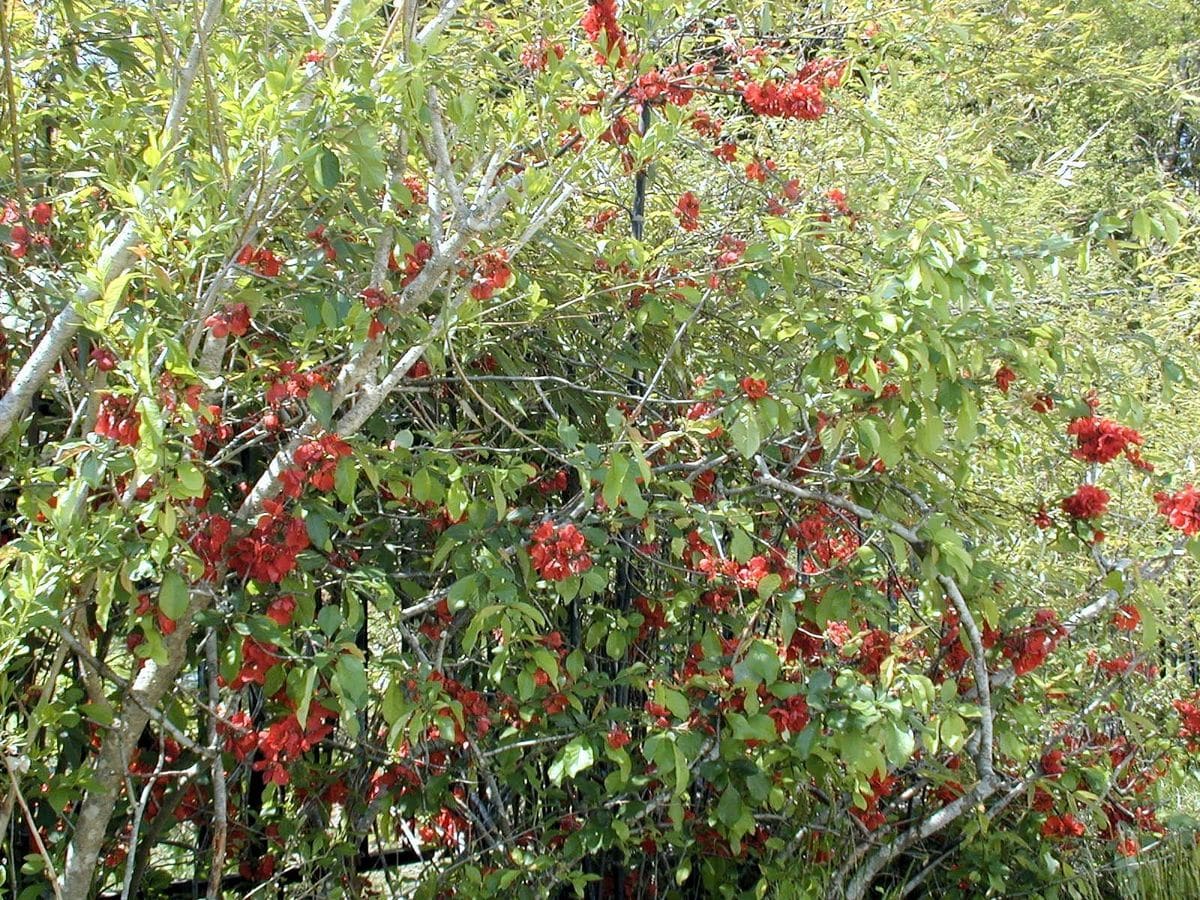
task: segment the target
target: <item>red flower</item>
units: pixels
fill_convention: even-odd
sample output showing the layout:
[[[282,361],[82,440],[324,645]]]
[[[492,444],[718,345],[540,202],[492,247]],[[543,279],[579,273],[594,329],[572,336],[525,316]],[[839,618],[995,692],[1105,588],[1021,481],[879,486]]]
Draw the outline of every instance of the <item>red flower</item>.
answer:
[[[1006,365],[1001,365],[997,370],[994,377],[997,387],[1001,393],[1007,395],[1010,387],[1017,377],[1016,372]]]
[[[810,720],[810,714],[806,699],[803,694],[796,694],[777,706],[769,710],[769,715],[774,720],[778,733],[788,732],[793,735],[798,735],[806,727]]]
[[[326,54],[319,50],[314,49],[307,52],[304,58],[304,62],[307,64],[317,64],[323,62],[326,58]]]
[[[1180,736],[1188,741],[1189,749],[1196,749],[1200,735],[1200,697],[1194,697],[1191,701],[1177,700],[1173,701],[1173,706],[1179,714],[1181,719],[1180,728]]]
[[[1086,831],[1085,825],[1070,813],[1062,816],[1051,816],[1047,818],[1041,830],[1042,835],[1046,837],[1061,838],[1082,837]]]
[[[1067,635],[1066,629],[1061,626],[1055,613],[1048,609],[1040,609],[1035,615],[1033,623],[1027,627],[1019,630],[1008,636],[1003,647],[1003,655],[1011,660],[1015,674],[1020,675],[1028,674],[1041,665]]]
[[[40,226],[47,226],[54,217],[54,209],[52,205],[46,202],[39,202],[32,207],[29,212],[29,218],[36,224]]]
[[[1115,628],[1126,631],[1134,631],[1140,623],[1141,619],[1140,613],[1136,607],[1131,604],[1125,604],[1117,608],[1112,620],[1112,623]]]
[[[96,364],[97,369],[101,372],[107,372],[115,370],[118,365],[118,361],[116,357],[112,352],[105,348],[97,347],[91,351],[90,357]]]
[[[509,284],[512,274],[508,264],[507,252],[502,248],[485,253],[477,259],[470,292],[473,299],[482,300],[491,298],[495,292],[501,290]]]
[[[1035,395],[1035,399],[1030,406],[1031,410],[1036,413],[1043,414],[1047,413],[1055,408],[1055,402],[1052,395],[1048,393],[1042,392]]]
[[[766,181],[769,172],[774,172],[777,168],[777,164],[770,160],[760,163],[759,160],[755,159],[745,167],[745,173],[749,179],[761,184]]]
[[[616,0],[592,0],[580,23],[590,43],[597,46],[596,63],[602,65],[608,62],[616,50],[616,67],[624,67],[627,57],[625,37],[617,20]]]
[[[247,267],[254,268],[262,275],[266,277],[275,277],[281,272],[283,260],[268,249],[262,248],[257,249],[248,245],[241,250],[236,260],[238,264]]]
[[[544,37],[524,46],[519,59],[521,65],[530,71],[539,72],[545,70],[552,52],[559,61],[564,58],[565,49],[561,43],[552,43]]]
[[[297,604],[292,596],[282,596],[272,601],[265,614],[282,628],[287,626],[291,623]]]
[[[1116,851],[1121,855],[1128,858],[1136,856],[1140,851],[1140,845],[1137,839],[1133,837],[1128,837],[1121,841],[1116,846]]]
[[[1048,752],[1041,757],[1040,764],[1043,773],[1048,776],[1052,777],[1056,777],[1065,773],[1066,769],[1063,763],[1065,756],[1064,751],[1056,749]]]
[[[631,737],[621,726],[614,724],[606,737],[606,741],[609,747],[615,750],[620,750],[631,741]]]
[[[320,438],[312,440],[300,446],[294,454],[294,460],[297,466],[305,472],[309,484],[319,491],[327,492],[333,489],[336,470],[339,460],[352,454],[351,446],[337,435],[327,434]]]
[[[243,303],[228,305],[223,312],[213,314],[206,319],[205,324],[216,338],[223,338],[231,334],[236,337],[243,336],[249,329],[251,321],[250,313],[247,305]]]
[[[556,527],[548,519],[534,531],[529,551],[532,563],[541,577],[553,581],[562,581],[574,575],[588,571],[593,563],[587,552],[585,536],[572,524],[566,524]]]
[[[1043,504],[1034,516],[1032,520],[1037,527],[1044,530],[1053,526],[1053,521],[1050,517],[1047,510]]]
[[[698,218],[700,213],[700,203],[693,193],[689,191],[679,197],[674,210],[674,215],[679,219],[680,225],[685,231],[696,231],[699,226]]]
[[[1156,493],[1154,497],[1159,513],[1165,517],[1170,527],[1179,530],[1190,537],[1200,533],[1200,491],[1191,482],[1181,490],[1172,495],[1164,492]]]
[[[1077,439],[1078,447],[1072,452],[1075,457],[1097,463],[1106,463],[1123,453],[1130,455],[1134,453],[1132,448],[1142,444],[1143,438],[1137,431],[1119,424],[1112,420],[1090,416],[1079,418],[1070,423],[1066,432]]]
[[[764,379],[755,379],[748,376],[740,380],[740,385],[747,398],[753,401],[757,401],[768,396],[768,382]]]
[[[95,433],[108,437],[121,445],[134,446],[139,442],[140,433],[141,415],[134,409],[133,398],[109,394],[104,394],[101,399],[96,423],[94,429]]]
[[[737,151],[737,144],[729,141],[725,141],[713,149],[713,156],[720,160],[727,162],[732,162],[736,159]]]
[[[1079,520],[1099,518],[1105,514],[1110,497],[1106,491],[1093,485],[1083,484],[1078,487],[1073,495],[1066,497],[1062,502],[1062,509],[1071,517]]]
[[[304,520],[280,513],[275,515],[269,513],[262,515],[253,530],[239,539],[231,548],[229,562],[230,567],[241,576],[274,583],[278,583],[295,568],[297,556],[311,545]]]
[[[231,690],[238,690],[249,683],[264,685],[267,672],[279,662],[278,648],[271,644],[263,644],[250,637],[245,637],[242,646],[242,665],[230,686]]]

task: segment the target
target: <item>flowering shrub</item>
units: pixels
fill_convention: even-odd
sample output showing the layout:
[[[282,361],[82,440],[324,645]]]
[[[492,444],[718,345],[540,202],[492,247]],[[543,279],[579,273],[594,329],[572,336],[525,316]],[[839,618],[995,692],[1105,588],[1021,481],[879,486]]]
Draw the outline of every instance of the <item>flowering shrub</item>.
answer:
[[[1189,211],[1150,167],[1154,109],[1183,102],[1153,85],[1141,47],[1134,78],[1106,76],[1050,4],[1027,3],[1001,25],[944,3],[864,13],[852,4],[498,6],[486,4],[161,6],[76,4],[14,4],[4,23],[11,147],[0,166],[0,659],[10,797],[1,816],[7,890],[15,896],[86,896],[262,895],[300,885],[352,897],[372,891],[376,872],[418,861],[403,889],[419,897],[770,895],[866,898],[881,890],[960,897],[1051,894],[1067,867],[1154,853],[1160,837],[1190,828],[1176,802],[1200,740],[1200,700],[1174,653],[1192,633],[1185,588],[1200,554],[1200,492],[1188,482],[1191,416],[1170,411],[1195,368],[1169,334],[1144,328],[1116,301],[1157,305],[1195,242]],[[1146,4],[1086,4],[1129,42]],[[1024,67],[1027,44],[1074,76],[1068,91],[1057,76]],[[1124,143],[1119,173],[1089,154]],[[1046,110],[1030,111],[1029,84],[1048,94]]]

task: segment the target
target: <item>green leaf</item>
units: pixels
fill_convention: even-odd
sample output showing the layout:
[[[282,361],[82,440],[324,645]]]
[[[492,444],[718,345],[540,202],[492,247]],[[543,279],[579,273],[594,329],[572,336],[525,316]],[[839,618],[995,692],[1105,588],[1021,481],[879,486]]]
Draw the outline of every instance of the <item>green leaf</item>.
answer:
[[[922,405],[922,419],[917,425],[915,437],[918,449],[925,455],[931,455],[941,448],[944,441],[944,427],[940,413],[932,404],[927,403]]]
[[[185,492],[184,497],[201,497],[205,491],[205,482],[203,474],[192,462],[184,461],[177,467],[177,479]]]
[[[629,459],[618,453],[613,453],[610,461],[610,465],[605,477],[602,490],[602,496],[609,509],[615,510],[623,488],[629,467]]]
[[[734,667],[735,682],[751,681],[772,685],[777,679],[782,666],[775,647],[762,640],[754,640],[745,655]]]
[[[735,448],[744,459],[751,459],[757,453],[761,445],[762,438],[757,419],[752,407],[748,404],[743,409],[736,420],[730,428],[730,436]]]
[[[569,743],[551,764],[548,772],[551,782],[558,787],[564,779],[573,778],[593,765],[595,759],[593,750],[585,737],[579,735]]]
[[[306,401],[310,411],[322,428],[328,429],[331,423],[333,413],[332,402],[332,394],[323,388],[317,387],[311,390]]]
[[[168,571],[163,578],[159,594],[158,605],[163,614],[174,621],[179,621],[186,612],[189,599],[189,592],[186,584],[180,575],[174,571]]]
[[[727,827],[735,825],[742,815],[742,802],[740,794],[730,785],[723,792],[717,806],[717,816],[719,821]]]
[[[888,722],[883,727],[883,739],[888,761],[894,766],[900,766],[907,762],[915,750],[915,739],[911,731],[893,722]]]
[[[447,592],[448,605],[452,611],[461,609],[476,600],[479,596],[479,583],[482,577],[477,574],[472,574],[455,581]]]
[[[368,687],[364,664],[361,658],[351,653],[343,653],[338,659],[336,666],[335,677],[342,694],[347,699],[357,708],[362,708],[366,705]]]
[[[326,190],[330,190],[337,186],[341,179],[341,168],[339,159],[334,152],[326,148],[316,158],[314,165],[314,176],[317,185]]]

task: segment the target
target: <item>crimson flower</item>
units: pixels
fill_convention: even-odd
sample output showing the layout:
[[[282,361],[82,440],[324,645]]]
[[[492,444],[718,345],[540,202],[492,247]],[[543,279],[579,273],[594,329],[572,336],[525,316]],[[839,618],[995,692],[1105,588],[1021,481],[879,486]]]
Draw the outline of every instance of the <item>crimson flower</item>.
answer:
[[[1077,487],[1075,493],[1065,498],[1062,502],[1062,509],[1072,518],[1081,520],[1099,518],[1105,514],[1110,497],[1107,491],[1092,485],[1084,484]]]
[[[576,574],[581,574],[589,570],[593,563],[587,551],[585,536],[572,524],[565,524],[557,527],[548,519],[534,531],[529,552],[534,567],[542,578],[554,581],[562,581]]]
[[[1154,497],[1159,513],[1165,517],[1169,525],[1190,537],[1200,533],[1200,491],[1190,482],[1181,490],[1173,494],[1168,494],[1164,492],[1156,493]]]
[[[1017,377],[1016,372],[1006,365],[1001,365],[997,370],[994,377],[997,387],[1002,394],[1008,394],[1010,386]]]
[[[679,219],[680,225],[685,231],[696,231],[699,226],[700,202],[690,190],[679,197],[674,210],[674,215]]]
[[[748,376],[740,380],[740,385],[747,398],[753,401],[757,401],[768,396],[768,382],[764,379],[755,379]]]
[[[1088,416],[1079,418],[1070,423],[1066,433],[1076,438],[1078,446],[1073,452],[1074,457],[1097,463],[1106,463],[1123,453],[1130,455],[1134,453],[1133,448],[1143,443],[1143,438],[1138,432],[1109,419]]]

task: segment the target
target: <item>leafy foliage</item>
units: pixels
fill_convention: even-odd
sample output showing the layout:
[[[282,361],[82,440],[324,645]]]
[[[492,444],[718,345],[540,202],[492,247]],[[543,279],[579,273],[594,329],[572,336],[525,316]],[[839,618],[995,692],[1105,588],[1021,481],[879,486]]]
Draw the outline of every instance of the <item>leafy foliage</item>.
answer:
[[[1185,3],[932,2],[886,9],[863,3],[495,5],[342,2],[334,9],[211,1],[202,8],[34,2],[2,29],[13,149],[4,159],[0,479],[0,656],[14,828],[5,845],[12,892],[156,896],[195,879],[211,893],[276,882],[354,896],[372,883],[424,896],[570,893],[843,896],[934,888],[949,897],[1050,890],[1097,857],[1125,861],[1167,830],[1187,836],[1200,713],[1177,655],[1195,624],[1185,594],[1200,553],[1192,473],[1196,255],[1187,73],[1197,13]],[[420,863],[402,889],[392,870],[403,860]]]

